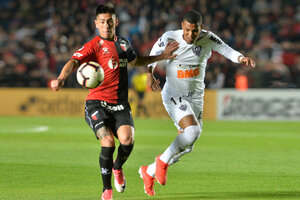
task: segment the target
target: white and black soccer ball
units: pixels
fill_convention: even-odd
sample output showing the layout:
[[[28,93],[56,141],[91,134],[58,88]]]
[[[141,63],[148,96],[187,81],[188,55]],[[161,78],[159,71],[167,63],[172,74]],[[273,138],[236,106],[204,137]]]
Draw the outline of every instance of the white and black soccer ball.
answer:
[[[76,75],[78,83],[82,86],[89,89],[92,89],[97,87],[103,82],[104,78],[104,71],[102,67],[97,63],[92,61],[91,61],[81,64],[77,71],[77,73]]]

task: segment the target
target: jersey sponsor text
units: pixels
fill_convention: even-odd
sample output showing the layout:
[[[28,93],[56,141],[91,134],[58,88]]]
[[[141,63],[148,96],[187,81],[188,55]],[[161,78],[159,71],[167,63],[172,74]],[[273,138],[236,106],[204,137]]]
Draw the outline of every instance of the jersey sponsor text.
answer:
[[[177,78],[181,79],[190,78],[194,78],[198,76],[199,76],[200,72],[200,68],[199,70],[200,65],[179,65],[177,71]]]

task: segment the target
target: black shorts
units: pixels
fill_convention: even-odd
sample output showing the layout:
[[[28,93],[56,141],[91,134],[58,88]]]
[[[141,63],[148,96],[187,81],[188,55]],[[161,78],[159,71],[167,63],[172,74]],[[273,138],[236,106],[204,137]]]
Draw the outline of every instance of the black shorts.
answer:
[[[99,129],[104,126],[109,127],[112,131],[115,137],[117,137],[117,131],[120,126],[125,125],[130,125],[134,128],[134,124],[129,103],[128,102],[121,104],[114,104],[108,103],[104,101],[98,100],[87,100],[85,106],[85,119],[88,124],[94,132],[94,133],[98,140],[97,134],[96,134],[98,130]]]

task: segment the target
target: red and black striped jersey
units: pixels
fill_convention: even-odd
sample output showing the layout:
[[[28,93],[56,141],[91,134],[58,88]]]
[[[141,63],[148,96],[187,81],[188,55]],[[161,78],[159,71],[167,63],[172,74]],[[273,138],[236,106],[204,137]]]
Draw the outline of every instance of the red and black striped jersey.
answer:
[[[81,64],[85,62],[92,61],[99,63],[104,70],[105,76],[103,83],[98,87],[90,90],[86,100],[100,100],[115,104],[129,101],[128,100],[128,84],[127,63],[132,61],[136,58],[136,54],[133,50],[129,41],[122,37],[116,37],[114,41],[101,38],[100,36],[97,36],[85,44],[84,46],[74,53],[71,59],[77,59]]]

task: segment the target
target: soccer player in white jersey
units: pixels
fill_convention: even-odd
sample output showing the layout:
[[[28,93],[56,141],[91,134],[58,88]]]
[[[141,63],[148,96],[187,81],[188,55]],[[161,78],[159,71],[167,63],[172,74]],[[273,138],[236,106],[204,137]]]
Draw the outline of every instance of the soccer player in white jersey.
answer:
[[[150,196],[155,195],[154,186],[155,178],[160,185],[165,185],[167,180],[167,170],[170,165],[178,161],[180,157],[192,151],[194,142],[200,137],[202,129],[203,96],[205,87],[204,80],[207,61],[210,57],[213,51],[217,52],[233,62],[248,65],[255,67],[255,63],[253,59],[244,56],[239,52],[233,49],[223,42],[218,36],[211,32],[203,29],[202,18],[201,14],[195,10],[185,13],[181,24],[182,30],[170,31],[163,34],[154,45],[151,51],[150,55],[156,55],[161,53],[164,49],[167,43],[171,41],[175,41],[179,42],[179,48],[173,53],[177,55],[176,59],[168,60],[166,70],[166,82],[161,93],[164,106],[169,114],[178,130],[178,134],[176,138],[164,152],[156,157],[155,162],[147,166],[141,166],[139,170],[140,175],[143,180],[145,192]],[[155,91],[159,89],[159,82],[153,75],[153,70],[157,63],[153,63],[148,66],[148,85]]]

